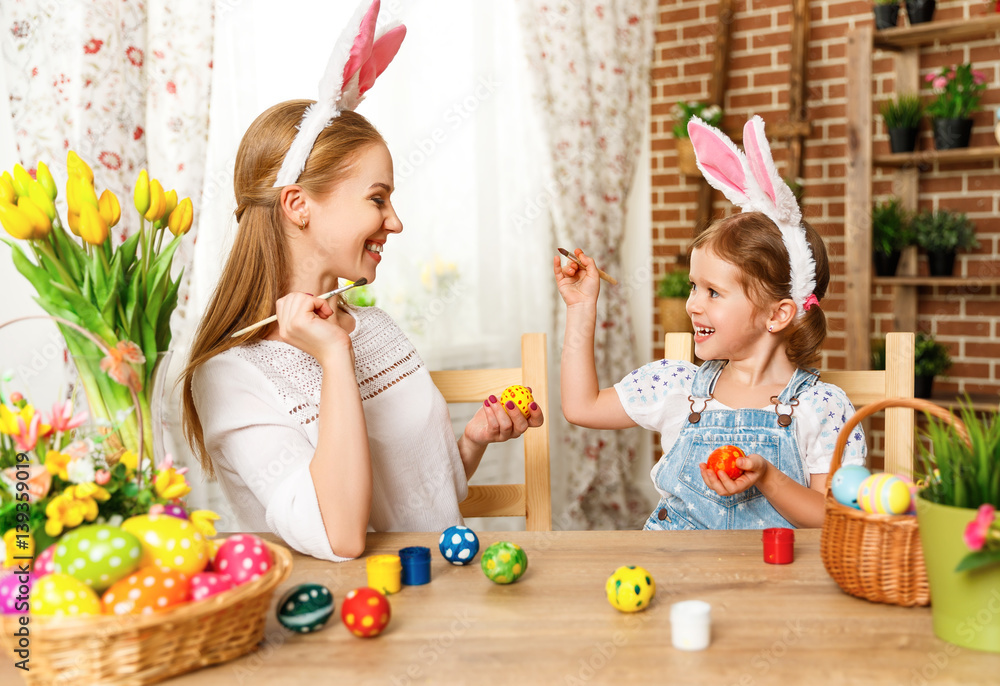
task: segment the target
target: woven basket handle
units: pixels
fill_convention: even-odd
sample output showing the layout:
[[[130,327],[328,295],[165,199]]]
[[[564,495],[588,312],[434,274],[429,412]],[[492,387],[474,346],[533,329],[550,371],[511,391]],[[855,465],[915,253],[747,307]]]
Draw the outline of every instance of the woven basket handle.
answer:
[[[929,401],[917,398],[887,398],[864,406],[857,410],[847,421],[839,433],[834,449],[829,472],[826,491],[829,495],[832,484],[832,476],[841,466],[843,452],[854,428],[863,420],[876,413],[890,407],[901,407],[924,411],[946,422],[955,428],[967,445],[971,445],[969,437],[964,423],[948,410]]]

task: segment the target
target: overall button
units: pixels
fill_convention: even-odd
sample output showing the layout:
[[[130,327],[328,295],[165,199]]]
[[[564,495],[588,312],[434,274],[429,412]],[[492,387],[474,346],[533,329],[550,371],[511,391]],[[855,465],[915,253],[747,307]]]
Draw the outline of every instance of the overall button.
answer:
[[[668,519],[668,515],[666,509],[664,508],[659,511],[658,515],[657,515],[659,520],[662,521]]]

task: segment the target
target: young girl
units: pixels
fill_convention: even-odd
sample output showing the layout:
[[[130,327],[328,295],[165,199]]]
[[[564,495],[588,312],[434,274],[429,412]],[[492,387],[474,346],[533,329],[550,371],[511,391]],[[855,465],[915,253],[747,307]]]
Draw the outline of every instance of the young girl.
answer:
[[[337,561],[361,555],[367,531],[438,531],[462,520],[458,509],[487,444],[514,438],[542,421],[541,410],[533,403],[529,419],[513,406],[501,407],[494,395],[485,401],[456,443],[445,402],[412,344],[384,311],[314,297],[336,288],[339,278],[373,281],[388,240],[403,229],[390,200],[394,185],[391,157],[381,136],[366,119],[350,110],[367,88],[396,52],[381,39],[366,51],[381,62],[352,67],[353,49],[337,91],[328,101],[288,101],[272,107],[257,118],[244,135],[236,158],[234,184],[239,226],[232,251],[194,341],[190,362],[182,377],[185,432],[208,475],[216,475],[244,531],[273,531],[299,552]],[[277,312],[277,324],[234,339],[231,334]],[[374,29],[375,19],[366,15],[360,33]]]
[[[826,319],[819,305],[829,285],[829,269],[823,239],[802,219],[791,192],[774,170],[760,118],[755,117],[743,131],[749,163],[722,133],[697,121],[688,128],[706,178],[746,211],[716,222],[693,241],[690,259],[691,294],[686,307],[694,327],[695,354],[706,362],[699,368],[685,362],[660,360],[633,371],[612,388],[598,388],[593,351],[596,304],[600,283],[593,260],[578,250],[583,267],[554,260],[555,279],[567,307],[566,342],[562,355],[561,388],[563,410],[568,422],[592,428],[615,429],[639,426],[661,432],[664,453],[650,473],[661,500],[646,522],[645,529],[819,527],[823,519],[823,496],[833,446],[842,424],[855,411],[841,389],[820,381],[813,365],[826,334]],[[748,453],[736,461],[743,474],[732,480],[724,471],[710,472],[705,461],[715,448],[732,444]],[[860,428],[847,444],[843,464],[864,464],[866,446]]]

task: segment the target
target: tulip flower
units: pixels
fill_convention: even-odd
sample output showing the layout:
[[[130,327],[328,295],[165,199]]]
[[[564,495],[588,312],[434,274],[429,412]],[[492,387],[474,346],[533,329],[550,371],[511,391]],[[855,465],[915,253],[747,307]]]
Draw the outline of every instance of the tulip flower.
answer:
[[[50,200],[54,201],[58,193],[57,186],[47,165],[43,162],[39,160],[36,171],[36,180],[45,190]]]
[[[34,228],[30,218],[22,211],[17,206],[5,201],[0,201],[0,223],[9,234],[17,239],[24,240],[32,238],[34,234]]]
[[[140,173],[134,189],[134,205],[141,216],[145,215],[150,207],[150,187],[148,175],[144,168]]]
[[[40,239],[46,237],[51,229],[51,223],[49,217],[28,197],[23,196],[18,198],[17,208],[26,215],[31,223],[33,231],[31,238],[36,239]]]
[[[150,204],[148,209],[144,215],[147,220],[154,222],[164,216],[166,208],[166,196],[159,181],[153,178],[150,182],[149,192]]]
[[[101,245],[108,237],[109,230],[107,222],[102,218],[97,208],[87,203],[83,203],[81,209],[79,227],[79,234],[82,239],[88,243],[95,246]]]
[[[984,504],[978,509],[976,518],[968,524],[964,533],[964,539],[968,548],[973,551],[978,551],[982,549],[986,541],[989,530],[994,520],[995,508],[990,504]]]
[[[170,215],[168,222],[168,228],[174,236],[180,236],[185,234],[190,230],[193,220],[193,208],[191,198],[184,198],[177,206]]]
[[[109,227],[114,227],[120,221],[121,211],[120,205],[116,195],[106,188],[102,193],[99,199],[99,208],[100,214]]]
[[[80,236],[80,214],[76,212],[70,211],[67,214],[67,224],[75,236]]]
[[[88,183],[92,184],[94,179],[94,175],[92,170],[89,165],[80,158],[74,151],[70,150],[67,155],[67,165],[68,171],[71,176],[76,176],[85,178]]]
[[[15,164],[14,168],[13,181],[14,189],[18,196],[27,195],[30,183],[34,180],[21,164]]]
[[[30,423],[26,423],[23,417],[17,418],[19,432],[13,436],[15,448],[18,452],[29,452],[33,450],[37,444],[39,437],[43,434],[40,415],[35,415],[31,418]]]
[[[83,411],[73,416],[73,406],[70,400],[53,403],[50,419],[50,424],[53,430],[59,432],[67,432],[84,424],[88,417],[88,413]]]
[[[165,193],[165,209],[163,215],[164,217],[169,216],[178,205],[177,190],[172,189]]]
[[[17,196],[13,183],[13,179],[8,172],[5,171],[0,178],[0,202],[15,203]]]
[[[28,191],[28,196],[31,200],[48,218],[51,221],[55,220],[57,213],[55,205],[52,199],[41,183],[37,181],[33,181],[30,185]]]

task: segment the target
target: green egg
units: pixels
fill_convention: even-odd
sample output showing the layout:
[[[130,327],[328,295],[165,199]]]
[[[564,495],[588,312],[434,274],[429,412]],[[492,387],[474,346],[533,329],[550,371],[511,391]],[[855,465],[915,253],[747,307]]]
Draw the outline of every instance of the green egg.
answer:
[[[527,568],[528,562],[526,554],[521,547],[511,542],[502,541],[493,544],[486,549],[481,558],[481,566],[484,573],[489,579],[499,584],[509,584],[515,582],[523,575]]]
[[[310,633],[320,630],[326,623],[334,611],[334,598],[332,594],[325,586],[311,583],[305,583],[294,587],[283,596],[276,606],[276,612],[279,622],[287,629],[301,633]]]
[[[137,568],[141,557],[141,543],[137,537],[117,527],[108,525],[88,525],[72,530],[57,541],[53,558],[53,568],[56,573],[67,574],[82,582],[96,592],[102,592]]]

